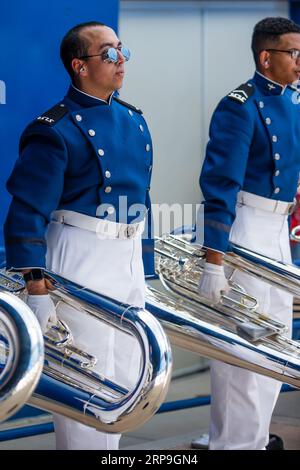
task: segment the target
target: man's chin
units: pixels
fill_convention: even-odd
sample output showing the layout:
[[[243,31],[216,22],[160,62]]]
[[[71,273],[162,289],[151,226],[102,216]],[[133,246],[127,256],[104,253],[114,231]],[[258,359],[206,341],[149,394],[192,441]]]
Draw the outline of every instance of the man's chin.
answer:
[[[123,84],[123,82],[119,83],[117,83],[116,86],[115,90],[118,91],[122,88]]]

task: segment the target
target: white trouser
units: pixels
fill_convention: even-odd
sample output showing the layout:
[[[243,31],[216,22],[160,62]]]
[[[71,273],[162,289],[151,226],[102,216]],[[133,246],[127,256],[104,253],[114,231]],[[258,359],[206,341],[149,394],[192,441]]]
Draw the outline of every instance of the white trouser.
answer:
[[[281,383],[273,379],[233,366],[214,360],[211,363],[211,419],[209,449],[214,450],[257,450],[264,449],[269,439],[269,428],[273,410],[281,387]],[[238,204],[235,221],[230,236],[231,241],[254,251],[275,259],[291,263],[287,216],[243,205]],[[293,297],[289,294],[266,283],[255,279],[246,273],[237,272],[232,279],[245,287],[248,292],[259,300],[260,310],[289,326],[291,335]]]
[[[141,235],[127,239],[100,238],[95,232],[53,222],[49,226],[47,234],[47,268],[67,278],[88,288],[128,304],[144,308],[145,285],[142,258]],[[135,383],[138,375],[140,362],[140,351],[136,339],[114,329],[87,315],[81,313],[69,306],[60,304],[57,310],[58,316],[68,324],[74,337],[75,344],[98,358],[97,370],[123,386],[131,388]],[[112,449],[118,449],[120,434],[106,434],[59,415],[54,415],[54,420],[57,449],[82,449],[87,450]]]

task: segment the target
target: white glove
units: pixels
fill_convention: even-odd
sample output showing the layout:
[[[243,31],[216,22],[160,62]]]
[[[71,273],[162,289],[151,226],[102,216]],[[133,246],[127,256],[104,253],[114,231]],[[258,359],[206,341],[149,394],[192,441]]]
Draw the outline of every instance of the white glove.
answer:
[[[200,278],[198,289],[199,295],[203,297],[207,298],[211,300],[215,303],[219,303],[222,293],[227,294],[230,288],[229,284],[225,276],[224,269],[223,265],[218,265],[206,262],[204,266],[203,272]]]
[[[43,335],[51,325],[47,325],[49,321],[54,324],[58,323],[57,322],[56,311],[55,306],[49,294],[41,295],[29,295],[28,293],[27,300],[27,304],[31,309],[35,315],[40,325]]]

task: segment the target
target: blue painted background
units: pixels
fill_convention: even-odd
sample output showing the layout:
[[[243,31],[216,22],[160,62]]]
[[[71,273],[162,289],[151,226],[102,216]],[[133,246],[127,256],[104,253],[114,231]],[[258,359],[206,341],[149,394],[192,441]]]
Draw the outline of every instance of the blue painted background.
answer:
[[[0,60],[0,261],[3,241],[2,227],[6,214],[10,198],[5,189],[5,183],[18,155],[18,143],[21,132],[29,121],[53,105],[63,96],[68,85],[68,77],[59,59],[59,47],[61,39],[67,30],[76,24],[85,21],[97,20],[105,23],[117,30],[119,6],[119,0],[88,0],[76,3],[72,0],[53,0],[49,2],[43,2],[36,0],[17,0],[13,1],[1,0],[0,11],[0,41],[1,47]],[[300,24],[300,0],[290,0],[290,17]],[[2,103],[6,97],[6,104]]]
[[[18,154],[18,143],[20,135],[28,122],[52,106],[63,97],[68,86],[69,81],[59,56],[59,48],[62,37],[73,26],[82,22],[95,20],[100,21],[117,30],[119,6],[119,0],[89,0],[78,2],[71,0],[52,0],[48,2],[42,2],[38,0],[17,0],[13,1],[1,0],[0,15],[0,42],[1,46],[0,79],[0,225],[0,248],[3,243],[3,235],[2,228],[10,199],[5,187],[5,183],[11,171]],[[6,90],[6,105],[4,101],[4,83]]]
[[[290,0],[289,3],[289,14],[290,18],[298,24],[300,25],[300,1],[298,0]]]

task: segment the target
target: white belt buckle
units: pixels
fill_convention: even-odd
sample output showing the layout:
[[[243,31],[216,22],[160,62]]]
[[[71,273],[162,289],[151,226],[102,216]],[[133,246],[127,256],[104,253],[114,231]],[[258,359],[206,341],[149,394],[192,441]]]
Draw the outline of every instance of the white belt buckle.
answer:
[[[127,225],[125,227],[121,225],[117,233],[117,238],[124,238],[129,239],[133,237],[135,230],[133,226]]]
[[[136,232],[136,228],[134,226],[130,225],[128,225],[125,230],[126,238],[133,238],[133,236],[134,236]]]
[[[286,207],[285,210],[278,210],[278,212],[284,215],[288,215],[292,214],[292,213],[294,209],[295,203],[293,202],[291,203],[286,203]],[[277,209],[281,208],[279,203],[282,201],[276,201],[275,208],[274,206],[273,212],[277,212]]]

